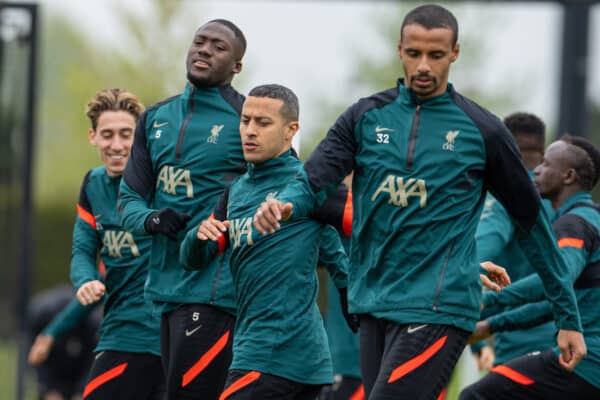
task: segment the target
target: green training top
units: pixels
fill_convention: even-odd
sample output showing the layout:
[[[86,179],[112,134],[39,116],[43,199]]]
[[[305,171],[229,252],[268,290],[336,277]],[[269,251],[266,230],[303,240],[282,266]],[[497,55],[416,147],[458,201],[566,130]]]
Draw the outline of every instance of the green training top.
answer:
[[[570,197],[557,211],[553,226],[561,253],[569,267],[566,277],[575,289],[583,327],[584,338],[588,349],[587,355],[576,367],[573,372],[600,389],[600,295],[600,207],[592,202],[591,193],[581,192]],[[489,319],[492,331],[500,331],[531,326],[532,324],[550,320],[552,316],[548,302],[538,303],[546,298],[538,275],[531,275],[497,293],[489,292],[484,295],[484,304],[486,309],[491,308],[488,314],[504,306],[513,306],[531,302],[536,302],[515,310],[511,314]],[[554,348],[558,355],[558,348]]]
[[[228,234],[228,251],[232,254],[230,263],[236,297],[237,312],[231,369],[254,370],[275,375],[304,384],[331,384],[333,374],[327,337],[316,301],[318,286],[316,270],[318,258],[327,265],[338,265],[338,271],[333,277],[337,287],[345,287],[347,260],[337,232],[331,226],[325,226],[310,218],[284,222],[275,234],[263,236],[253,228],[252,221],[256,209],[266,198],[274,196],[292,179],[302,164],[288,151],[278,157],[260,164],[249,164],[248,172],[233,183],[229,191],[227,205],[227,219],[230,223]],[[196,238],[197,227],[189,231],[181,247],[182,264],[204,266],[217,252],[218,245],[214,242],[203,242]]]
[[[157,304],[161,312],[167,312],[182,304],[195,303],[212,305],[232,314],[235,310],[231,279],[226,259],[219,257],[208,267],[198,271],[185,270],[179,262],[179,248],[186,231],[208,217],[225,188],[237,177],[245,171],[239,128],[241,110],[244,98],[229,85],[219,87],[199,88],[187,83],[183,93],[147,108],[138,121],[130,159],[127,165],[121,185],[120,202],[123,226],[136,234],[145,234],[144,221],[153,211],[169,207],[191,216],[186,229],[181,231],[177,242],[159,234],[154,236],[151,254],[149,274],[145,295]]]
[[[117,198],[121,177],[108,177],[105,168],[101,166],[91,170],[84,178],[77,207],[78,211],[74,229],[71,265],[71,279],[76,290],[86,282],[101,278],[96,267],[98,252],[106,268],[106,276],[104,280],[106,290],[103,321],[100,330],[100,338],[96,351],[109,350],[160,355],[159,332],[160,321],[158,315],[153,315],[151,303],[144,298],[144,285],[147,278],[152,239],[149,235],[137,235],[127,231],[122,228],[117,210]]]

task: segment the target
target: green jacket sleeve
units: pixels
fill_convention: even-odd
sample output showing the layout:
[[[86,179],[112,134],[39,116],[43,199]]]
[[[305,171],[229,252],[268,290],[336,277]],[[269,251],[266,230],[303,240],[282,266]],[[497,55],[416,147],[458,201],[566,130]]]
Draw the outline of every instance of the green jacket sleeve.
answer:
[[[504,207],[515,225],[515,235],[530,263],[541,279],[548,299],[552,307],[557,326],[561,329],[582,331],[577,303],[572,283],[568,278],[568,268],[559,253],[548,215],[543,208],[539,195],[521,161],[517,146],[507,128],[496,118],[493,126],[490,119],[486,123],[490,126],[482,126],[482,135],[484,139],[486,153],[485,180],[487,188]]]
[[[481,218],[477,227],[476,238],[478,256],[479,262],[489,261],[496,262],[498,257],[508,244],[512,238],[514,233],[514,227],[511,220],[506,211],[492,195],[487,195],[485,202],[485,207],[482,213]]]
[[[78,218],[75,224],[73,238],[70,275],[73,286],[76,290],[85,283],[94,280],[101,280],[97,267],[97,256],[100,245],[100,241],[96,230],[94,229],[85,222]]]
[[[218,242],[212,241],[204,241],[197,238],[198,225],[194,227],[194,228],[188,231],[180,246],[180,263],[188,270],[200,269],[209,265],[214,258],[225,250],[225,235],[221,235],[222,240]]]
[[[133,144],[128,162],[123,175],[120,185],[118,205],[122,224],[124,229],[134,234],[147,234],[144,224],[147,218],[154,210],[150,206],[154,193],[155,178],[150,154],[146,144],[146,113],[143,113],[137,124]]]
[[[41,333],[56,338],[60,337],[86,319],[88,316],[101,302],[99,302],[86,306],[81,305],[75,297],[59,314],[57,314]]]
[[[592,241],[593,239],[577,220],[574,221],[577,217],[567,214],[562,217],[554,224],[561,258],[568,268],[564,276],[565,281],[572,287],[574,283],[584,269],[587,262],[588,252],[586,243]],[[531,275],[506,288],[500,292],[489,292],[484,294],[483,304],[485,308],[497,306],[514,306],[536,301],[543,300],[545,297],[541,280],[538,275]]]
[[[354,158],[358,148],[358,144],[355,134],[355,128],[365,110],[373,106],[373,99],[361,99],[340,115],[327,134],[311,154],[298,173],[295,180],[276,198],[283,202],[291,202],[293,206],[292,218],[297,218],[309,216],[314,207],[322,205],[329,195],[333,194],[342,180],[354,169]]]
[[[96,229],[96,222],[90,202],[87,196],[87,185],[90,178],[91,171],[85,175],[81,188],[77,208],[77,214],[73,232],[72,249],[70,269],[70,276],[73,286],[77,289],[83,284],[89,281],[101,279],[97,266],[97,258],[101,243],[99,235]]]
[[[552,310],[549,303],[546,301],[541,301],[539,302],[531,303],[499,314],[488,318],[488,321],[492,332],[499,332],[517,330],[524,330],[551,321],[553,318]]]
[[[499,292],[487,291],[483,296],[484,310],[493,307],[512,307],[521,305],[532,302],[544,300],[546,297],[540,277],[536,274],[532,274],[510,285]]]
[[[331,278],[338,289],[347,287],[347,276],[349,264],[348,258],[344,249],[338,233],[331,225],[325,225],[321,233],[318,265],[326,267]]]

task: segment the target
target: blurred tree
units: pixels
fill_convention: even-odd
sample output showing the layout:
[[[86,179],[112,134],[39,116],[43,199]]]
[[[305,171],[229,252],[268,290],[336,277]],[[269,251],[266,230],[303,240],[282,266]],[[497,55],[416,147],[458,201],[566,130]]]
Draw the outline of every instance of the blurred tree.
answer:
[[[138,95],[146,106],[181,91],[185,82],[185,59],[188,47],[197,25],[198,6],[190,13],[189,4],[166,0],[147,2],[148,9],[141,13],[120,3],[115,6],[115,25],[120,30],[119,43],[107,44],[105,38],[94,37],[92,32],[83,31],[61,15],[43,14],[41,24],[41,64],[39,68],[41,86],[39,101],[40,110],[36,148],[35,181],[36,224],[34,274],[34,290],[68,279],[72,229],[81,181],[86,171],[99,164],[98,156],[87,140],[89,121],[85,115],[85,105],[97,90],[108,87],[118,87],[127,89]],[[149,29],[152,25],[160,28]]]

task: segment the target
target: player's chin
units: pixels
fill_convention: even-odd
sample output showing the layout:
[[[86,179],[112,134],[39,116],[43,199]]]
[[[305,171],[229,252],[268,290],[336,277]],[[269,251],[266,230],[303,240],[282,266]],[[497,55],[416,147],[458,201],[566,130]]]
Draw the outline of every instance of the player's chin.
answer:
[[[209,87],[214,85],[214,80],[210,70],[198,70],[192,69],[187,75],[188,80],[196,87]]]

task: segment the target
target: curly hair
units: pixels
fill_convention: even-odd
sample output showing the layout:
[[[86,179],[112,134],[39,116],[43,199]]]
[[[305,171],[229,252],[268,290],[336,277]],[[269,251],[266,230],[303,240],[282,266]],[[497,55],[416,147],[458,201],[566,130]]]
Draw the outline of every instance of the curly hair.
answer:
[[[86,116],[90,119],[92,127],[95,131],[98,120],[101,114],[106,111],[125,111],[131,114],[137,122],[139,116],[144,112],[144,107],[136,95],[128,91],[116,88],[106,89],[98,91],[88,103],[86,109]]]

